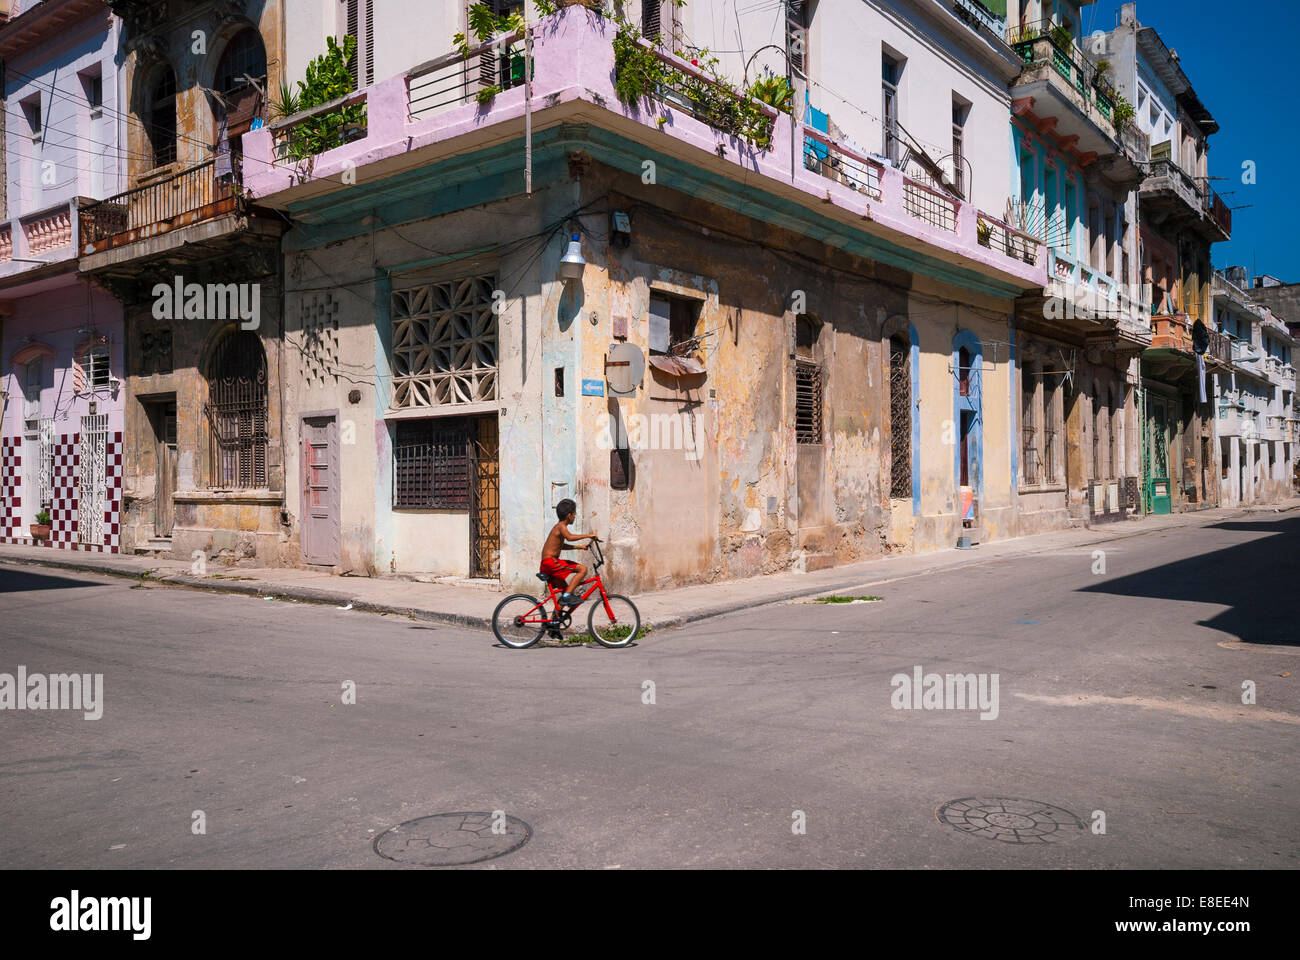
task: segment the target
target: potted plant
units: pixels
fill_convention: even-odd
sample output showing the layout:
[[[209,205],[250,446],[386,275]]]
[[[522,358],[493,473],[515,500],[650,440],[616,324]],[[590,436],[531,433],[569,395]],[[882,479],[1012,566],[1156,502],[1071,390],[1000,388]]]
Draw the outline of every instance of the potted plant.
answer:
[[[41,509],[36,516],[36,523],[30,525],[31,536],[38,541],[43,541],[49,538],[50,531],[51,517],[47,510]]]

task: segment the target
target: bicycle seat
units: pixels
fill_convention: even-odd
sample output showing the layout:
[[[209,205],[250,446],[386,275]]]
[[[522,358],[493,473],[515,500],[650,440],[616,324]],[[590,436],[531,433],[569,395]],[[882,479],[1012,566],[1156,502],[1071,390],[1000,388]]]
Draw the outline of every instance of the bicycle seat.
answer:
[[[540,572],[536,574],[537,579],[543,582],[548,582],[548,575]]]

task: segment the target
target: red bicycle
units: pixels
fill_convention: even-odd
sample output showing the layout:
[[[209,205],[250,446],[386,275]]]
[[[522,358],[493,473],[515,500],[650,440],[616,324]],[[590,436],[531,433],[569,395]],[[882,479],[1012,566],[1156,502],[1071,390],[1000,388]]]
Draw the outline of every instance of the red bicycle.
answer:
[[[532,646],[548,633],[553,639],[562,639],[564,630],[570,628],[573,611],[594,593],[599,592],[599,602],[593,602],[588,615],[588,631],[591,637],[604,646],[614,648],[626,647],[640,635],[640,614],[632,601],[625,596],[606,593],[599,573],[604,561],[599,539],[592,539],[589,548],[594,558],[593,575],[575,587],[574,594],[581,594],[578,604],[563,606],[559,600],[559,593],[546,575],[538,572],[537,577],[548,585],[548,596],[535,598],[526,594],[516,594],[503,599],[494,612],[492,621],[493,633],[502,644],[515,649],[522,649]]]

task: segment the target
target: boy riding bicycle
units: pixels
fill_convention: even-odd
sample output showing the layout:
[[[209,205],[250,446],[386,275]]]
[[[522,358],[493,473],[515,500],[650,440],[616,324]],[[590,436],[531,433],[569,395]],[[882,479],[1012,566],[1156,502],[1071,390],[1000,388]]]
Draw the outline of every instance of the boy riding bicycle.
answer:
[[[556,507],[558,522],[553,526],[544,543],[539,572],[547,576],[552,586],[563,590],[558,599],[563,606],[577,606],[582,599],[572,591],[586,578],[587,566],[560,557],[560,551],[581,549],[576,544],[597,539],[592,533],[571,533],[567,527],[576,519],[576,503],[571,499],[565,498]]]

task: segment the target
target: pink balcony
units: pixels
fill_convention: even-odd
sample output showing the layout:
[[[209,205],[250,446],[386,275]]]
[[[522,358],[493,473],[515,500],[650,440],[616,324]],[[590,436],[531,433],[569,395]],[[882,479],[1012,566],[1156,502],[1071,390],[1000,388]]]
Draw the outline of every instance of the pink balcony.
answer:
[[[668,89],[635,108],[621,104],[614,90],[614,24],[579,7],[569,7],[534,26],[531,103],[533,132],[567,123],[596,125],[733,180],[737,191],[762,191],[904,248],[1022,289],[1045,286],[1046,266],[1039,242],[951,195],[905,177],[903,173],[803,125],[789,115],[765,108],[773,123],[766,148],[754,146]],[[480,65],[488,54],[480,48],[466,58],[452,52],[342,99],[245,135],[245,185],[257,203],[278,207],[349,187],[343,186],[413,169],[461,152],[523,136],[527,109],[519,57],[496,60],[494,78],[517,83],[491,97],[481,94]],[[337,118],[345,107],[353,111],[347,123],[329,124],[338,134],[322,144],[318,136],[323,116]],[[712,82],[689,63],[659,53],[692,81]],[[308,142],[325,149],[306,156],[301,146]],[[305,123],[318,134],[312,138],[301,133]]]

